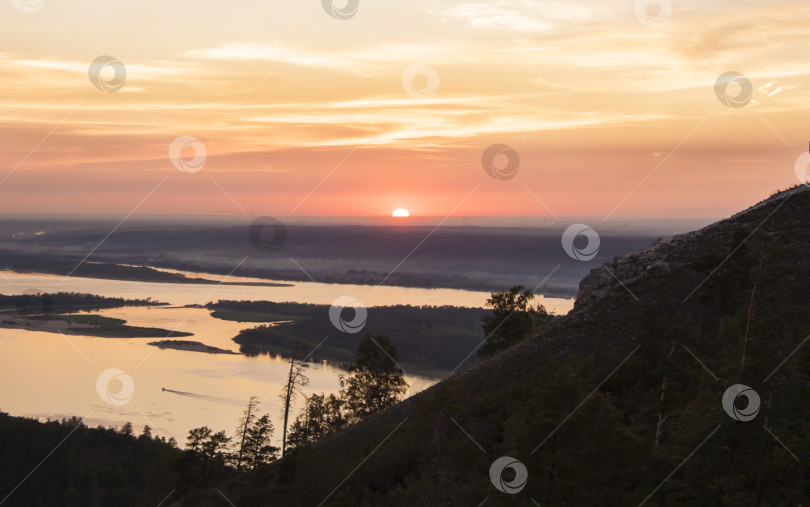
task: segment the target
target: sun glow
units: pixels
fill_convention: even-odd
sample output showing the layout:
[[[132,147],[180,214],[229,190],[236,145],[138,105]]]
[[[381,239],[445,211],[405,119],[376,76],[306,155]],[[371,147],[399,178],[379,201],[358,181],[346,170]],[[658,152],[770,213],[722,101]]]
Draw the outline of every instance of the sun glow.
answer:
[[[409,211],[403,208],[397,208],[397,209],[393,211],[392,216],[395,217],[408,217],[410,216]]]

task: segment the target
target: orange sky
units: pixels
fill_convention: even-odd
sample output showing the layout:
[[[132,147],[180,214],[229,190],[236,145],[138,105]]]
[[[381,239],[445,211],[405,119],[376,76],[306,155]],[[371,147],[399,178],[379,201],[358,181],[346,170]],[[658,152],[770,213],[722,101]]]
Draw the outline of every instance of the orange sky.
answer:
[[[801,1],[675,1],[671,15],[641,1],[419,0],[404,2],[360,0],[357,14],[343,21],[329,16],[319,1],[129,0],[13,0],[0,6],[0,103],[0,213],[152,213],[323,216],[387,215],[400,206],[422,216],[723,217],[797,182],[793,163],[807,148],[809,9]],[[480,163],[483,151],[495,142],[509,145],[521,158],[516,177],[502,181],[488,176]],[[192,136],[204,144],[208,156],[200,172],[181,172],[169,161],[169,146],[177,136]],[[90,63],[100,55],[112,55],[126,66],[126,81],[118,92],[99,91],[87,76]],[[726,107],[715,94],[715,80],[727,70],[743,73],[753,86],[749,103],[741,108]],[[99,82],[111,82],[111,68],[105,69]]]

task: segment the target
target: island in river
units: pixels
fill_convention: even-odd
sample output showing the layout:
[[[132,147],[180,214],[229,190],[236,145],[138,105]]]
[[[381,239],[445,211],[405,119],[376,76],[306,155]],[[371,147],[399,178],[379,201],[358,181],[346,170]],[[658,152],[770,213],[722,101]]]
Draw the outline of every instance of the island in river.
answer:
[[[194,335],[191,333],[174,331],[158,328],[131,326],[127,325],[125,320],[96,315],[76,314],[46,314],[42,315],[8,317],[0,320],[0,328],[17,329],[97,337],[108,338],[149,338],[173,336],[184,337]]]
[[[186,351],[199,352],[214,354],[239,354],[236,352],[207,345],[198,341],[180,340],[158,340],[160,341],[149,342],[149,345],[155,346],[162,349],[170,349]]]
[[[0,311],[5,314],[0,321],[0,328],[17,329],[108,338],[149,338],[175,336],[180,337],[191,336],[193,333],[179,332],[150,327],[127,326],[125,320],[86,313],[78,313],[130,306],[163,306],[167,305],[150,299],[140,300],[102,297],[97,295],[61,292],[52,294],[35,291],[20,295],[0,295]]]

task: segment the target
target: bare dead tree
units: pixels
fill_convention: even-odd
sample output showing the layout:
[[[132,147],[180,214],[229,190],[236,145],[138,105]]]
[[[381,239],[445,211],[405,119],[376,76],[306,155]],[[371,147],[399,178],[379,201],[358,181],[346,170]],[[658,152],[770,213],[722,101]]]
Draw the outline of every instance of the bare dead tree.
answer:
[[[307,364],[297,358],[299,346],[299,342],[296,341],[295,349],[290,359],[290,366],[287,385],[282,389],[281,398],[284,403],[284,412],[282,444],[281,455],[283,457],[286,449],[289,415],[292,401],[294,401],[296,394],[303,394],[301,388],[309,383],[309,380],[304,373]]]

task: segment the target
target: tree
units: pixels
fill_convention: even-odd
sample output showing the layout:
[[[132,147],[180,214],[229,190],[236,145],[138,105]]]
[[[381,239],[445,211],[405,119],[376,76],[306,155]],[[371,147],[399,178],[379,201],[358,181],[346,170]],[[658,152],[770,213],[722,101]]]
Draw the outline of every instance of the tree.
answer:
[[[131,423],[127,422],[122,426],[121,430],[121,434],[128,436],[133,436],[134,434],[133,427]]]
[[[360,341],[355,356],[355,360],[349,369],[349,374],[340,376],[341,394],[344,399],[350,420],[358,420],[382,411],[398,402],[407,390],[407,384],[404,379],[403,372],[396,362],[397,356],[396,348],[385,335],[368,335]]]
[[[237,469],[241,470],[243,461],[244,452],[250,426],[253,424],[256,418],[255,409],[258,402],[256,396],[251,396],[249,402],[248,406],[238,427],[235,437],[239,441],[238,450],[238,456],[236,465]]]
[[[226,451],[228,443],[231,439],[227,436],[224,430],[213,434],[211,429],[207,427],[201,427],[190,430],[187,439],[187,443],[188,451],[195,457],[200,459],[204,464],[204,477],[208,476],[212,463],[216,466],[220,466],[224,465],[227,455]]]
[[[288,377],[288,382],[282,390],[280,397],[284,403],[283,429],[281,455],[283,458],[286,448],[287,435],[290,407],[297,393],[302,393],[301,388],[309,383],[308,377],[304,374],[304,369],[308,366],[304,362],[297,359],[298,349],[298,342],[296,342],[295,350],[290,359],[290,367]]]
[[[203,427],[191,429],[187,438],[187,448],[190,452],[202,454],[203,450],[203,446],[212,433],[209,427]]]
[[[147,440],[151,440],[152,438],[151,428],[149,425],[145,425],[143,429],[143,431],[140,438]]]
[[[231,438],[226,436],[225,430],[223,430],[216,433],[212,433],[206,442],[203,443],[202,450],[205,457],[209,459],[224,459],[226,448],[227,450],[227,445]]]
[[[274,428],[268,414],[264,414],[259,418],[248,428],[247,435],[244,458],[246,463],[253,469],[257,468],[260,465],[268,463],[275,460],[279,449],[270,444]]]
[[[484,334],[484,342],[479,351],[479,356],[490,356],[499,351],[507,348],[516,343],[551,320],[551,316],[541,304],[533,308],[530,303],[534,298],[533,292],[521,285],[511,287],[508,291],[494,292],[487,301],[487,306],[493,308],[493,314],[482,317],[482,327]]]
[[[345,427],[348,423],[347,417],[344,412],[345,400],[332,394],[327,396],[322,392],[321,394],[314,394],[308,398],[303,413],[298,416],[292,426],[288,444],[296,448],[315,442],[328,435]]]

